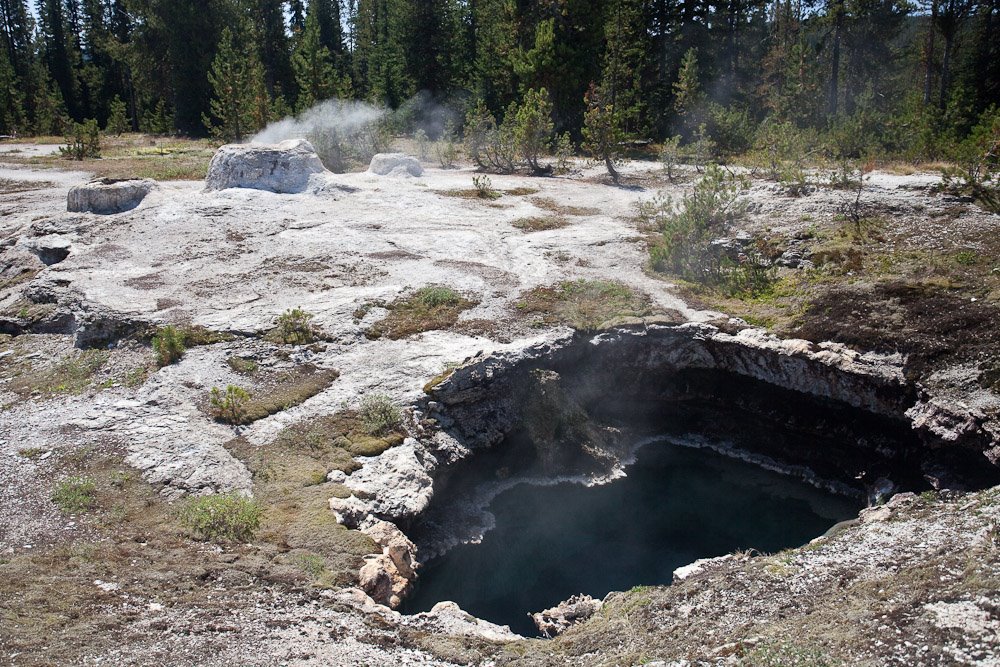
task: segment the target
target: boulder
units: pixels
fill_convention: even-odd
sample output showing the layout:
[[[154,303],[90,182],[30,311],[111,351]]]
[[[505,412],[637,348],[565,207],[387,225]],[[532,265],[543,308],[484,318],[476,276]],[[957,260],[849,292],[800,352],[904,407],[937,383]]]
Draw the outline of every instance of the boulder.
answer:
[[[552,638],[564,632],[572,626],[588,619],[602,608],[604,602],[595,599],[588,595],[573,596],[555,607],[530,615],[536,626],[547,638]]]
[[[98,179],[83,185],[71,188],[68,195],[67,209],[71,212],[90,212],[104,215],[124,212],[136,208],[151,191],[158,187],[155,181],[148,179],[117,180],[113,179]]]
[[[423,170],[419,160],[411,156],[400,153],[375,154],[370,163],[369,172],[376,175],[385,176],[403,176],[407,175],[417,177],[422,176]]]
[[[278,193],[301,193],[309,187],[311,177],[326,171],[312,144],[302,138],[272,145],[254,144],[231,144],[220,147],[211,161],[206,178],[206,188],[211,191],[233,188],[242,188],[262,190]]]

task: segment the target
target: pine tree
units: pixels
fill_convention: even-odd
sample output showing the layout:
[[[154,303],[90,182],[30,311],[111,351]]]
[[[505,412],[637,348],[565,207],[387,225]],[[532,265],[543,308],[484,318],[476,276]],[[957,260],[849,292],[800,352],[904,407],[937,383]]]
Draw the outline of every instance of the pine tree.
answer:
[[[688,136],[701,124],[700,107],[702,99],[702,93],[699,79],[698,56],[697,49],[691,48],[685,54],[680,67],[678,78],[673,87],[674,93],[674,108]]]
[[[210,104],[211,115],[203,118],[204,125],[214,137],[230,142],[241,142],[259,130],[267,123],[270,113],[270,103],[264,83],[263,67],[253,55],[247,56],[247,45],[237,42],[232,31],[228,27],[223,30],[216,56],[209,74],[209,80],[215,94]]]
[[[620,174],[615,167],[621,162],[623,134],[621,119],[607,92],[592,84],[585,97],[586,109],[582,133],[584,139],[583,148],[596,160],[604,163],[609,175],[616,184],[620,181]]]
[[[14,69],[10,62],[6,49],[0,49],[0,135],[7,135],[18,136],[26,131],[24,97],[17,80]]]
[[[127,108],[125,104],[117,94],[110,103],[110,110],[108,120],[105,129],[106,133],[119,136],[125,132],[128,128]]]
[[[297,109],[302,111],[321,101],[334,97],[349,97],[349,80],[345,81],[339,77],[333,66],[333,59],[330,51],[321,43],[318,17],[316,12],[310,11],[307,16],[305,26],[293,59],[293,64],[299,89]]]

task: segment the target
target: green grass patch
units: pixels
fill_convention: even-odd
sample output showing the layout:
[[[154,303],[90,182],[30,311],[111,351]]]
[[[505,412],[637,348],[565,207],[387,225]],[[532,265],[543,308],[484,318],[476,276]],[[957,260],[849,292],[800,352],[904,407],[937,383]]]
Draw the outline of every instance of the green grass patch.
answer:
[[[582,331],[595,331],[611,321],[626,317],[642,317],[653,313],[652,303],[648,296],[636,289],[617,281],[591,280],[564,281],[551,287],[538,287],[522,294],[516,305],[517,310],[523,314],[536,316],[538,325],[566,325]]]
[[[93,509],[96,505],[96,483],[91,479],[86,477],[72,476],[59,482],[53,492],[51,499],[64,514],[76,514]]]
[[[446,329],[454,325],[463,311],[477,304],[448,286],[434,285],[418,289],[411,295],[396,300],[386,306],[390,313],[382,320],[374,324],[365,332],[367,337],[371,339],[385,337],[395,340],[419,333],[433,330]]]

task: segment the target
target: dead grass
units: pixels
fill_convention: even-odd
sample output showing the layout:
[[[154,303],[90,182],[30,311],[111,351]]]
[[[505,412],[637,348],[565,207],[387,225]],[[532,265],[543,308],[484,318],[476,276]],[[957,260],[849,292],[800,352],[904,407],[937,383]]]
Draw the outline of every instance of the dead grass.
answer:
[[[31,181],[15,180],[0,178],[0,194],[11,194],[52,188],[56,187],[55,183],[47,181]]]
[[[205,178],[209,164],[217,146],[209,141],[178,138],[157,138],[139,134],[129,134],[118,137],[102,137],[102,157],[98,159],[69,160],[58,154],[42,156],[22,157],[16,155],[3,158],[7,161],[41,167],[64,169],[77,169],[94,173],[96,177],[119,179],[136,178],[149,178],[157,180],[201,180]],[[64,140],[47,140],[31,139],[32,143],[64,143]]]
[[[625,317],[640,317],[652,314],[652,303],[648,296],[631,287],[616,281],[590,280],[565,281],[550,287],[538,287],[522,294],[515,307],[521,314],[537,316],[536,323],[541,326],[566,325],[584,331],[594,331],[611,321]]]
[[[514,221],[511,226],[526,232],[532,232],[547,231],[555,229],[563,228],[569,225],[569,221],[566,218],[559,215],[553,215],[549,216],[545,216],[522,218]]]
[[[533,205],[541,209],[563,216],[574,216],[581,217],[598,215],[601,210],[590,207],[581,207],[560,203],[550,198],[540,197],[535,197],[529,200]]]
[[[90,349],[92,350],[76,351],[54,364],[36,370],[33,363],[31,368],[23,371],[8,384],[10,391],[24,398],[33,395],[51,396],[57,394],[77,394],[85,391],[92,386],[92,378],[104,365],[111,354],[106,350]]]
[[[420,289],[408,296],[396,300],[385,306],[390,312],[384,319],[370,327],[365,333],[368,338],[373,339],[384,337],[395,340],[419,333],[435,330],[445,329],[454,326],[462,312],[475,306],[477,302],[468,299],[456,291],[444,286],[429,286]]]

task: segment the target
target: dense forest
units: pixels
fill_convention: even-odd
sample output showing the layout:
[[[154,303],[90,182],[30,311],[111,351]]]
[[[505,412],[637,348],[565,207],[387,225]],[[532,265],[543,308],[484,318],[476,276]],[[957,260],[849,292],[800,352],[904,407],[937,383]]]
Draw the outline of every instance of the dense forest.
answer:
[[[580,140],[588,107],[612,109],[620,135],[634,141],[704,138],[737,153],[766,118],[832,137],[840,143],[913,158],[940,158],[1000,104],[1000,0],[771,0],[65,0],[0,0],[0,90],[0,135],[64,134],[69,122],[95,118],[102,128],[203,136],[232,114],[240,118],[242,136],[327,98],[357,99],[396,109],[418,94],[454,111],[460,119],[478,104],[499,119],[529,92],[546,89],[555,131]]]

